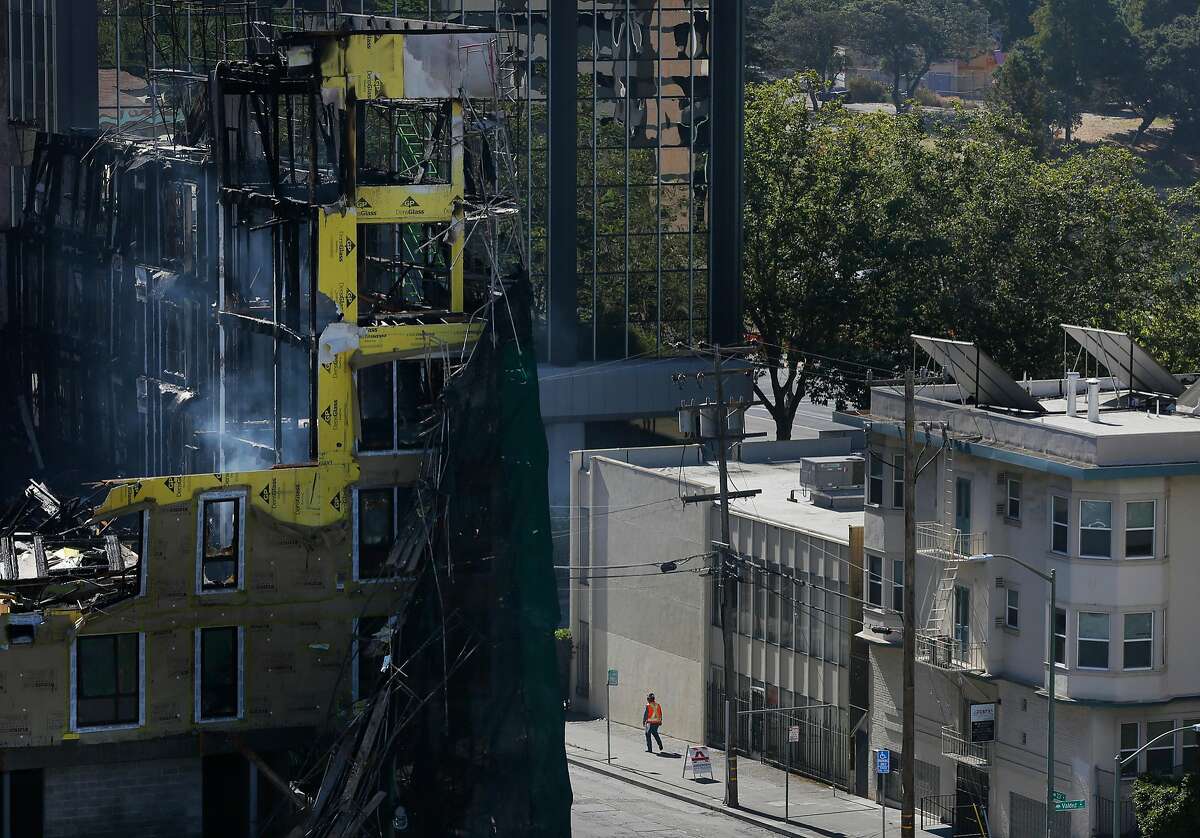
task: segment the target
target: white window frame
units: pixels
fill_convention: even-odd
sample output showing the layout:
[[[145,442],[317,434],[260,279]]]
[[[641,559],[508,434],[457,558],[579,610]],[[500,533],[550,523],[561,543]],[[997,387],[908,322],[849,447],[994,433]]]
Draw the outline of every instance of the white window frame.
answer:
[[[1052,494],[1050,502],[1050,551],[1059,555],[1069,555],[1071,526],[1070,521],[1070,500],[1068,496]],[[1066,520],[1060,524],[1056,521],[1054,504],[1055,500],[1063,500],[1066,513]],[[1059,527],[1063,528],[1066,534],[1064,550],[1055,549],[1055,533]]]
[[[1138,561],[1153,560],[1157,555],[1157,501],[1152,499],[1126,501],[1124,505],[1125,509],[1125,514],[1123,540],[1123,550],[1122,554],[1127,560]],[[1129,507],[1134,503],[1150,504],[1152,512],[1151,527],[1139,527],[1133,528],[1129,527]],[[1130,555],[1128,551],[1128,532],[1143,532],[1150,531],[1151,537],[1150,553],[1146,555]]]
[[[197,724],[215,724],[239,721],[245,718],[245,653],[244,630],[243,626],[216,625],[194,628],[194,699],[193,718]],[[237,628],[237,715],[206,718],[201,717],[202,641],[202,630],[215,628],[220,629]]]
[[[1005,517],[1011,520],[1021,521],[1022,505],[1022,481],[1017,478],[1007,478],[1006,483],[1006,494]],[[1015,483],[1016,489],[1016,493],[1014,496],[1013,489]],[[1014,502],[1016,506],[1014,515]]]
[[[1106,612],[1095,612],[1079,611],[1077,615],[1077,623],[1076,642],[1077,646],[1076,665],[1077,669],[1092,671],[1112,671],[1112,615]],[[1083,642],[1094,643],[1104,642],[1106,646],[1106,665],[1102,667],[1085,666],[1081,662],[1083,657],[1078,646]],[[1091,615],[1100,615],[1105,617],[1107,621],[1108,633],[1108,638],[1086,637],[1082,635],[1081,621],[1084,614]]]
[[[892,559],[892,565],[891,602],[892,610],[903,615],[904,588],[906,580],[904,578],[904,559]],[[900,598],[900,607],[896,608],[896,602],[898,594]]]
[[[406,577],[402,574],[379,577],[362,577],[360,573],[359,530],[360,525],[359,514],[359,499],[360,491],[376,491],[390,488],[393,494],[392,504],[393,520],[393,530],[397,538],[399,534],[400,513],[399,506],[399,490],[404,487],[397,485],[370,486],[353,487],[351,493],[352,545],[352,580],[361,584],[393,583]]]
[[[879,555],[867,554],[866,579],[867,591],[866,589],[868,607],[883,608],[883,557]],[[872,584],[878,585],[878,601],[874,601],[872,597]],[[872,560],[877,560],[879,569],[877,574],[872,572]]]
[[[245,541],[247,490],[220,490],[201,493],[197,496],[196,511],[195,550],[195,591],[198,596],[215,596],[226,595],[245,590]],[[229,588],[215,588],[205,589],[203,583],[204,539],[204,517],[205,501],[237,500],[238,534],[237,585]]]
[[[904,478],[905,465],[904,464],[904,454],[893,454],[891,462],[892,474],[891,487],[892,491],[891,498],[893,508],[903,509],[904,505],[904,493],[905,489]]]
[[[73,638],[70,649],[69,726],[72,732],[84,734],[85,733],[139,729],[146,724],[146,677],[145,654],[145,633],[138,631],[139,684],[138,686],[139,716],[138,722],[107,725],[79,726],[77,720],[77,698],[78,634]],[[131,632],[108,632],[108,634],[119,634]]]
[[[867,478],[866,505],[883,508],[885,498],[884,494],[886,482],[885,475],[886,461],[882,454],[872,452],[869,457]],[[872,501],[873,488],[877,481],[879,488],[879,501]],[[878,466],[878,474],[875,473],[877,464]]]
[[[149,558],[148,554],[150,515],[148,510],[142,510],[140,514],[142,518],[141,523],[141,553],[139,557],[139,592],[135,598],[143,598],[147,595],[149,576],[148,570]]]
[[[1113,550],[1112,501],[1105,499],[1081,498],[1079,502],[1079,516],[1077,529],[1079,530],[1079,558],[1102,560],[1111,560],[1113,556]],[[1083,503],[1098,503],[1107,504],[1109,508],[1109,524],[1107,529],[1094,527],[1085,527],[1082,509]],[[1084,546],[1083,531],[1086,529],[1098,532],[1108,531],[1109,536],[1109,555],[1100,555],[1085,553]]]
[[[355,444],[355,454],[360,457],[383,456],[394,456],[403,452],[398,446],[398,419],[397,412],[398,391],[396,360],[381,363],[377,366],[389,365],[391,374],[391,407],[392,411],[391,434],[392,441],[390,447],[383,449],[362,450],[361,445],[361,437],[356,435]],[[360,370],[355,370],[353,378],[354,388],[354,407],[356,411],[360,410],[359,374]]]
[[[1050,651],[1051,657],[1054,661],[1054,665],[1063,669],[1068,669],[1069,651],[1069,611],[1065,608],[1061,608],[1055,607],[1055,613],[1051,615],[1051,620],[1054,621],[1054,629],[1052,633],[1053,640],[1062,639],[1063,656],[1063,660],[1060,662],[1054,659],[1054,650],[1053,645]],[[1057,633],[1056,629],[1057,612],[1063,613],[1064,617],[1064,630],[1062,634]]]
[[[1152,745],[1148,744],[1142,756],[1144,761],[1144,773],[1150,773],[1151,752],[1169,752],[1171,756],[1169,773],[1179,764],[1178,749],[1179,731],[1175,730],[1170,736]],[[1179,726],[1175,720],[1165,719],[1150,719],[1145,724],[1145,738],[1148,743],[1155,737],[1167,731],[1152,734],[1152,726],[1156,724],[1167,726],[1167,730],[1171,730]]]
[[[1154,669],[1154,652],[1155,616],[1153,611],[1124,612],[1121,616],[1122,628],[1122,671],[1149,671]],[[1126,637],[1127,621],[1130,616],[1150,616],[1150,637],[1130,640]],[[1133,667],[1126,665],[1126,652],[1128,643],[1148,644],[1150,650],[1148,666]]]
[[[1139,722],[1119,722],[1118,727],[1118,735],[1117,739],[1118,751],[1123,762],[1127,755],[1132,753],[1143,745],[1142,726]],[[1133,781],[1139,773],[1139,764],[1143,761],[1144,751],[1131,762],[1125,764],[1121,770],[1121,781]],[[1133,726],[1137,731],[1137,744],[1132,748],[1125,748],[1121,736],[1123,729],[1127,726]]]
[[[1006,588],[1005,609],[1005,626],[1010,629],[1015,630],[1020,630],[1020,621],[1019,614],[1020,610],[1019,597],[1019,590],[1014,588]]]

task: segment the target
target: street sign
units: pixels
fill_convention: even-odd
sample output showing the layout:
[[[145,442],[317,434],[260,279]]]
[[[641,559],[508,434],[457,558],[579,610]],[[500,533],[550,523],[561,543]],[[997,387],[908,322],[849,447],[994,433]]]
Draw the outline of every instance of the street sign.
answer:
[[[793,725],[788,727],[788,741],[794,743],[800,741],[800,727],[797,725]]]
[[[684,777],[689,769],[693,772],[693,779],[698,779],[701,774],[706,774],[709,779],[713,779],[713,774],[711,762],[705,746],[689,746],[685,757],[684,770]]]
[[[1081,810],[1086,808],[1086,802],[1083,800],[1063,800],[1055,802],[1055,810],[1058,811]]]
[[[618,686],[618,669],[609,669],[607,672],[607,686]]]
[[[995,740],[995,729],[996,707],[995,703],[978,703],[970,705],[971,735],[971,742],[978,743],[991,742]]]
[[[1064,801],[1067,799],[1065,794],[1057,791],[1053,791],[1052,795],[1055,802],[1059,802]]]
[[[890,750],[884,749],[880,749],[877,753],[876,767],[878,774],[886,774],[890,773],[890,763],[891,757]]]

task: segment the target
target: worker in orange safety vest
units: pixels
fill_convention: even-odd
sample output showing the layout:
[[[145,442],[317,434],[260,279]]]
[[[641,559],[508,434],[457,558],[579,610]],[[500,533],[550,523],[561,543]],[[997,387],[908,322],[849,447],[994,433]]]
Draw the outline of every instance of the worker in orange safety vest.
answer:
[[[647,697],[647,703],[644,710],[643,723],[645,729],[646,749],[647,753],[653,753],[651,742],[651,736],[657,742],[660,753],[664,750],[662,741],[659,734],[659,729],[662,723],[662,706],[656,701],[654,693],[650,693]]]

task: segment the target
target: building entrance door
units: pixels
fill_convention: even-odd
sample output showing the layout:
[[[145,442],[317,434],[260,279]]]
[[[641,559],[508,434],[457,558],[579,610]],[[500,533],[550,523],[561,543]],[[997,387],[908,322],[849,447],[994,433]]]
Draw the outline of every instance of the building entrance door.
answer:
[[[957,477],[955,483],[955,528],[966,537],[971,531],[971,495],[972,483],[970,478],[964,477]]]
[[[957,767],[956,780],[956,809],[954,836],[989,836],[988,806],[990,791],[989,776],[987,772],[973,766],[959,763]]]
[[[761,759],[764,752],[764,722],[767,714],[759,712],[750,714],[750,723],[751,731],[749,747],[750,755],[755,758]],[[751,709],[757,711],[764,710],[766,706],[764,688],[754,687],[751,692]]]
[[[955,586],[954,593],[953,627],[957,653],[960,659],[967,655],[970,643],[970,588],[963,586]]]

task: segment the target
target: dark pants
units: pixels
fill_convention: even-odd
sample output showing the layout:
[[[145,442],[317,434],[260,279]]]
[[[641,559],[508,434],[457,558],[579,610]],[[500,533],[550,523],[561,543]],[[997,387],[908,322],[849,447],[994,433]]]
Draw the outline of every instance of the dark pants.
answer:
[[[663,751],[663,744],[659,734],[660,724],[650,724],[645,734],[647,751],[652,751],[651,742],[651,738],[652,736],[657,743],[660,751]]]

